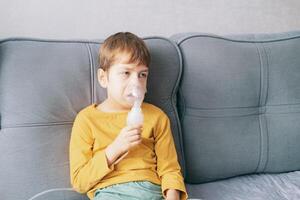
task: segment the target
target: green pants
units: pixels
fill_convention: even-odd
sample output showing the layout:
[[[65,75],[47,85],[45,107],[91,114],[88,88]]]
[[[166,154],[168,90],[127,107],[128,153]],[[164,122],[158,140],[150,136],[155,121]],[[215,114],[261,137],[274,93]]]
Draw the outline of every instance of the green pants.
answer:
[[[123,183],[119,184],[115,184],[104,188],[99,189],[95,191],[94,200],[142,200],[140,199],[149,200],[161,200],[165,199],[163,198],[160,185],[155,184],[148,181],[133,181],[131,182]]]

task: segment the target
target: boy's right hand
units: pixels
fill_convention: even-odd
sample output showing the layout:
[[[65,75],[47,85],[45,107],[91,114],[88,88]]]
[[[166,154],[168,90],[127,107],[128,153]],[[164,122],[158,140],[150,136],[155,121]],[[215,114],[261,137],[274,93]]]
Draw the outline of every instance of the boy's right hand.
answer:
[[[132,148],[136,146],[141,143],[142,139],[141,135],[142,131],[142,126],[140,125],[136,125],[134,126],[127,126],[122,129],[119,134],[116,138],[111,145],[121,154],[122,154],[128,151]]]
[[[136,146],[140,144],[142,140],[141,134],[142,132],[142,125],[136,125],[134,126],[127,126],[122,129],[119,134],[116,138],[106,149],[106,154],[108,162],[109,165],[116,161],[116,159],[126,153],[131,149]]]

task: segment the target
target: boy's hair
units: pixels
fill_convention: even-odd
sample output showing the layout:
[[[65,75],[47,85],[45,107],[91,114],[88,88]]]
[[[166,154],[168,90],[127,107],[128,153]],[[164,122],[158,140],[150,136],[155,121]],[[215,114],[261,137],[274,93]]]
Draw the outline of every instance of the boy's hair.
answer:
[[[128,55],[129,57],[128,63],[134,63],[146,65],[148,68],[150,63],[150,55],[149,50],[146,45],[144,41],[140,38],[132,33],[128,32],[119,32],[112,35],[107,38],[101,46],[99,53],[99,67],[105,71],[109,69],[111,65],[112,65],[120,59],[119,54]]]

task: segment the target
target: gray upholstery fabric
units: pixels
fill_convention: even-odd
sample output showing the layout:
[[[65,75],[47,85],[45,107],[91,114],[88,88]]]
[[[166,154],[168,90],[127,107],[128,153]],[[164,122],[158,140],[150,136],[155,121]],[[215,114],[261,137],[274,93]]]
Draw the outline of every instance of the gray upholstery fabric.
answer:
[[[70,188],[68,155],[69,139],[74,118],[81,109],[95,102],[99,103],[106,95],[97,82],[97,54],[100,43],[89,41],[52,41],[25,39],[9,39],[0,42],[0,112],[1,120],[0,149],[1,154],[0,159],[0,195],[3,200],[25,200],[37,195],[35,199],[52,200],[70,199],[76,200],[88,198],[67,190],[56,191],[55,188]],[[160,107],[167,113],[171,120],[174,137],[180,161],[184,165],[181,151],[179,122],[176,109],[176,97],[177,87],[181,73],[181,58],[176,44],[167,39],[155,37],[153,38],[144,38],[150,49],[152,60],[150,71],[151,76],[148,83],[148,91],[145,101],[152,103]]]
[[[78,111],[91,102],[90,82],[91,83],[88,51],[85,44],[76,43],[23,40],[9,40],[0,43],[1,64],[0,69],[0,100],[1,122],[0,149],[1,155],[0,159],[1,167],[0,173],[1,181],[0,191],[1,199],[10,200],[23,200],[28,199],[38,193],[48,189],[69,187],[68,145],[70,133],[74,117]],[[70,196],[66,194],[66,200]]]
[[[165,38],[153,37],[144,39],[150,48],[152,59],[148,89],[145,100],[162,108],[170,118],[177,151],[190,198],[199,198],[207,200],[258,200],[285,199],[290,200],[299,199],[300,181],[300,132],[300,31],[276,34],[255,34],[222,36],[193,33],[182,33],[172,37],[179,45]],[[97,53],[102,41],[56,41],[18,38],[0,41],[0,199],[9,200],[87,200],[87,197],[70,190],[68,154],[68,147],[73,120],[79,111],[90,104],[101,101],[107,96],[97,81]]]
[[[300,170],[300,131],[300,113],[300,32],[293,33],[281,34],[246,35],[244,40],[242,35],[228,37],[191,33],[177,35],[172,38],[177,41],[182,53],[183,61],[183,74],[179,89],[178,107],[182,125],[184,154],[186,163],[186,182],[191,183],[202,183],[245,174],[258,173],[270,173]]]
[[[294,172],[274,174],[264,174],[246,175],[225,180],[221,180],[213,182],[202,184],[200,186],[197,184],[186,184],[188,192],[190,198],[200,198],[204,200],[300,200],[300,171],[296,171]]]

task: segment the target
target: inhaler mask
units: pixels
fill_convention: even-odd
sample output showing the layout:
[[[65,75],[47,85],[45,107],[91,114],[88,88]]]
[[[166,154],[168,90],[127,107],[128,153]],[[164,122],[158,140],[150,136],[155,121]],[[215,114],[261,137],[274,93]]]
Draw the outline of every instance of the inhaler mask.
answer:
[[[144,88],[138,85],[134,85],[130,88],[131,92],[129,98],[128,96],[128,101],[131,103],[133,103],[133,105],[130,112],[128,113],[127,120],[127,125],[134,125],[143,124],[143,115],[141,107],[146,91],[146,88]]]
[[[127,101],[133,104],[134,107],[140,107],[144,99],[145,94],[146,92],[146,88],[138,85],[132,85],[134,86],[130,87],[130,91],[131,91],[129,96],[127,97]]]

